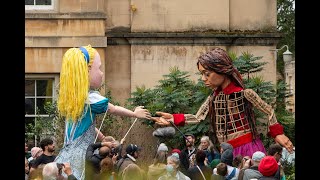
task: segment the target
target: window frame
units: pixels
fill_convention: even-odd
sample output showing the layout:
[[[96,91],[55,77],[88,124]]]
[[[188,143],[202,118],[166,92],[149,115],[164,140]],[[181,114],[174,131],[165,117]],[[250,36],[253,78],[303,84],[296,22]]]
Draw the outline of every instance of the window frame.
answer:
[[[55,1],[57,0],[51,0],[51,5],[25,5],[25,10],[54,10],[56,2],[55,4]],[[34,2],[37,0],[33,0]]]
[[[47,80],[52,79],[52,95],[50,96],[39,96],[35,93],[37,92],[36,90],[37,88],[35,88],[35,92],[34,96],[26,96],[25,94],[25,98],[30,98],[35,97],[33,98],[37,99],[37,97],[42,98],[52,98],[53,101],[55,101],[57,96],[57,87],[59,83],[59,75],[57,74],[48,74],[34,75],[30,75],[26,74],[25,76],[25,80]],[[25,118],[34,118],[34,124],[36,124],[36,118],[39,117],[47,118],[50,116],[47,114],[37,114],[36,109],[34,113],[35,114],[25,114]],[[29,135],[33,135],[34,145],[35,146],[39,145],[38,144],[37,139],[40,138],[41,140],[41,137],[38,137],[32,133],[30,133],[26,132],[25,135],[26,138]],[[34,86],[36,87],[36,85]],[[36,105],[36,102],[35,103]]]

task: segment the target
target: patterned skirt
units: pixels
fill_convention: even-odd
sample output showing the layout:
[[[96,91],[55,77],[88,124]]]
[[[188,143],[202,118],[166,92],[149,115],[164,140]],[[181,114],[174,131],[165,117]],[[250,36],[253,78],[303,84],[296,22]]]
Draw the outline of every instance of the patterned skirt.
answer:
[[[83,134],[67,144],[64,144],[64,145],[61,149],[55,160],[55,162],[62,163],[69,162],[74,176],[79,180],[83,180],[84,179],[85,171],[84,173],[85,165],[85,157],[88,146],[92,143],[94,143],[95,135],[95,128],[94,123],[93,123],[84,134]]]

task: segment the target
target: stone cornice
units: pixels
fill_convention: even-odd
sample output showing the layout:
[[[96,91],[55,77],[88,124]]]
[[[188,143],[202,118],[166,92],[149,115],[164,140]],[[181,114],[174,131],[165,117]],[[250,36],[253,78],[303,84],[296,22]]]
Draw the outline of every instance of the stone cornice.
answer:
[[[84,44],[88,44],[88,42],[94,47],[107,47],[107,37],[98,37],[94,36],[96,37],[25,37],[25,46],[26,48],[37,47],[44,47],[55,48],[60,47],[58,48],[65,47],[76,47],[80,46]]]
[[[127,44],[136,45],[174,45],[176,44],[193,45],[197,44],[202,45],[230,45],[234,46],[255,45],[276,45],[282,37],[280,33],[272,33],[250,32],[242,32],[244,33],[230,32],[193,32],[169,33],[133,33],[123,32],[121,33],[114,32],[110,33],[107,33],[108,39],[108,45],[123,45]]]
[[[167,33],[159,32],[112,32],[108,32],[106,33],[108,37],[131,37],[129,38],[140,37],[145,38],[149,37],[153,38],[157,37],[162,38],[160,37],[166,38],[168,38],[197,37],[245,37],[243,38],[250,37],[281,37],[281,34],[277,32],[271,32],[267,33],[261,32],[165,32]]]

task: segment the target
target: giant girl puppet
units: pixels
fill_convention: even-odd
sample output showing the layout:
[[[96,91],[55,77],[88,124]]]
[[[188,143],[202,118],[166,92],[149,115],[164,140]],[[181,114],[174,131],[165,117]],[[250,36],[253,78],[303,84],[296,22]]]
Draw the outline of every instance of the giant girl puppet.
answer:
[[[111,104],[107,98],[99,94],[99,92],[94,90],[101,86],[103,77],[103,72],[100,70],[101,66],[101,60],[98,51],[89,45],[76,48],[71,48],[66,51],[63,57],[62,66],[60,76],[60,85],[58,101],[58,110],[60,115],[66,119],[65,126],[64,144],[55,161],[61,163],[70,162],[73,173],[78,180],[84,179],[85,155],[88,145],[94,143],[96,134],[95,129],[95,115],[106,112],[121,116],[150,119],[150,112],[141,106],[136,107],[134,112],[125,108]]]
[[[209,135],[215,145],[219,144],[223,142],[227,142],[233,146],[234,150],[233,152],[234,156],[240,154],[243,156],[251,156],[256,151],[266,152],[262,142],[259,137],[256,128],[256,121],[252,108],[254,107],[266,114],[268,117],[268,126],[269,130],[268,134],[277,142],[287,149],[289,152],[293,152],[293,144],[284,134],[282,125],[278,123],[272,107],[262,100],[257,93],[250,89],[245,88],[240,74],[237,69],[233,66],[232,61],[225,50],[219,48],[215,48],[210,51],[202,55],[198,58],[197,67],[202,75],[201,78],[205,85],[212,89],[212,93],[201,106],[196,115],[188,114],[171,114],[163,112],[156,112],[161,117],[151,117],[158,125],[170,125],[170,121],[174,123],[173,125],[182,126],[186,124],[190,124],[197,123],[203,120],[209,115],[210,122]]]

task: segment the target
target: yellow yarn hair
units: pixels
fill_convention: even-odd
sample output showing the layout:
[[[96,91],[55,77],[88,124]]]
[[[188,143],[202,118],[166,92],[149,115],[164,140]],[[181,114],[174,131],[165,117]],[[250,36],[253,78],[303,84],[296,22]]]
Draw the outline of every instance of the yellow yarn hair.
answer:
[[[90,88],[89,68],[92,64],[96,50],[89,45],[87,46],[82,46],[88,51],[90,59],[88,65],[82,52],[79,48],[71,48],[67,50],[63,57],[61,70],[60,75],[60,82],[59,95],[57,103],[59,115],[64,117],[68,120],[75,122],[81,117],[85,107],[85,102],[88,98],[89,86]]]

